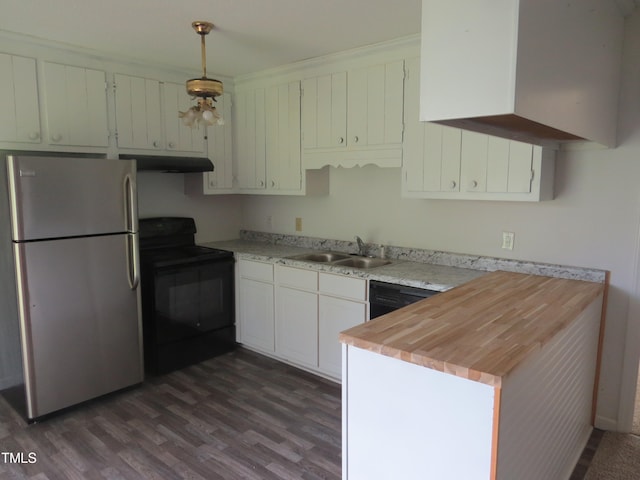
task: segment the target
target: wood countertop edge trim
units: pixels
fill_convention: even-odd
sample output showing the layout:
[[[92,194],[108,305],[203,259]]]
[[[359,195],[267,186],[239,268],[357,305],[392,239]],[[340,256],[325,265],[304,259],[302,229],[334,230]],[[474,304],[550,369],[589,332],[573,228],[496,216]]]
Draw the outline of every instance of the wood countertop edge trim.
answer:
[[[502,377],[470,368],[431,358],[425,355],[412,353],[401,350],[397,348],[360,339],[347,335],[339,334],[339,341],[346,345],[365,350],[399,360],[446,374],[452,375],[498,388],[502,386]]]
[[[498,386],[494,390],[494,400],[492,437],[491,458],[490,480],[496,480],[497,476],[498,458],[499,435],[500,427],[501,404],[502,388]]]
[[[597,414],[598,392],[601,369],[603,344],[606,324],[606,313],[608,305],[608,297],[610,282],[610,271],[606,271],[603,291],[602,293],[603,297],[599,333],[597,349],[596,364],[596,370],[594,376],[594,382],[592,398],[591,424],[595,426],[596,412]]]

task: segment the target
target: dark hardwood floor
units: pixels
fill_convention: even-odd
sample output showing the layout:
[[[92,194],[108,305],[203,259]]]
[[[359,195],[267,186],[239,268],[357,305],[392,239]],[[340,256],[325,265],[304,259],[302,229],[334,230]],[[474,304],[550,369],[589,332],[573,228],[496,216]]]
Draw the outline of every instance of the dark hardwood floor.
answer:
[[[339,479],[341,475],[341,409],[340,386],[307,373],[242,349],[170,374],[148,379],[141,387],[118,393],[83,405],[29,427],[0,396],[0,478],[49,480],[86,479],[246,479]],[[13,458],[2,452],[13,453]]]
[[[87,403],[28,427],[0,395],[0,479],[66,480],[105,479],[169,479],[236,480],[303,479],[341,479],[341,401],[340,386],[305,372],[243,349],[167,375],[149,378],[142,386]],[[603,432],[595,430],[570,480],[583,480]]]

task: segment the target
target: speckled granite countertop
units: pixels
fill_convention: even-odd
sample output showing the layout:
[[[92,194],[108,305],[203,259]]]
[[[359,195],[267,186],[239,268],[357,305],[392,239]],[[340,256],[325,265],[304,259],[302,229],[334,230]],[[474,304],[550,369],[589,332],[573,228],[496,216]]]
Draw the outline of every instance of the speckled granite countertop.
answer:
[[[390,264],[372,268],[362,269],[314,262],[295,260],[287,257],[318,250],[309,248],[284,245],[276,245],[263,242],[238,239],[234,240],[203,243],[204,246],[232,251],[240,258],[308,268],[345,275],[440,291],[444,291],[467,282],[484,274],[487,272],[455,267],[450,267],[396,259],[390,259]]]
[[[232,251],[240,258],[297,266],[363,278],[441,291],[445,291],[479,277],[489,272],[498,270],[601,283],[606,281],[607,271],[595,269],[462,254],[402,247],[386,246],[385,252],[391,264],[365,269],[296,260],[288,257],[310,252],[329,251],[353,253],[358,250],[354,242],[292,235],[241,230],[239,239],[204,243],[201,245]],[[365,244],[365,252],[378,257],[379,245]]]
[[[218,242],[204,243],[205,247],[218,248],[234,252],[238,258],[302,267],[372,280],[376,280],[438,291],[445,291],[481,276],[487,273],[476,270],[400,260],[390,259],[390,264],[372,268],[357,268],[291,259],[287,257],[304,253],[318,251],[314,249],[287,245],[275,245],[268,243],[246,240],[231,240]]]

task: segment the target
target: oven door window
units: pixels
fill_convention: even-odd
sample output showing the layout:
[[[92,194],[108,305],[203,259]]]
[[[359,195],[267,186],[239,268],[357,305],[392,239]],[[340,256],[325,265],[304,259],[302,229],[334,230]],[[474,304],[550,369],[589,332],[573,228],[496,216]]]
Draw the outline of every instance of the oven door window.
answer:
[[[158,343],[166,343],[178,340],[220,328],[227,327],[234,324],[233,260],[184,265],[156,270],[155,276],[154,304],[154,317]]]

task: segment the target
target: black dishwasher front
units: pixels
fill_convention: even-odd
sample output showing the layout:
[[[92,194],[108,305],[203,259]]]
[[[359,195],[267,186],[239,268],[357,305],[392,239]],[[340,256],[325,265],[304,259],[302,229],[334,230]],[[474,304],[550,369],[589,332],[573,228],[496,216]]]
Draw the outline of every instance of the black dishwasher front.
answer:
[[[437,291],[371,280],[369,284],[370,320],[380,316],[439,293],[441,293]]]

